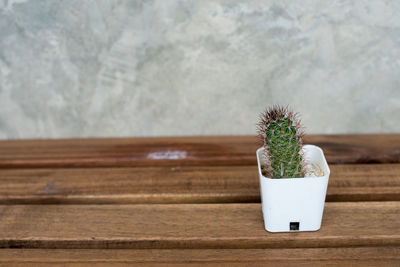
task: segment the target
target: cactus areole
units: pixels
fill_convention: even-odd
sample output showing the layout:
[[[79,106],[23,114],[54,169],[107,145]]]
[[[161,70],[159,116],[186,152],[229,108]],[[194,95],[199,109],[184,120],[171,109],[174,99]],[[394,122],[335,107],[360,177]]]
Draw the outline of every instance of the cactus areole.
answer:
[[[268,109],[262,114],[258,128],[259,134],[264,144],[264,163],[262,167],[263,174],[267,177],[274,178],[293,178],[304,177],[304,170],[305,162],[304,162],[302,149],[303,143],[303,133],[300,121],[297,117],[297,114],[291,111],[286,107],[274,106]]]

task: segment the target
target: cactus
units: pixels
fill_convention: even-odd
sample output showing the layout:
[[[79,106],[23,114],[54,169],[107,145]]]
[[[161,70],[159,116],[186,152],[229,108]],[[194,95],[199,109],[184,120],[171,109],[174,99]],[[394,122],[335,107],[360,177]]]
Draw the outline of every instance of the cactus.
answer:
[[[263,166],[263,172],[267,177],[276,178],[287,178],[304,177],[304,169],[305,163],[302,151],[303,139],[304,134],[299,120],[296,114],[284,107],[274,106],[265,111],[261,116],[260,122],[258,126],[259,134],[264,144],[264,156],[265,162]]]

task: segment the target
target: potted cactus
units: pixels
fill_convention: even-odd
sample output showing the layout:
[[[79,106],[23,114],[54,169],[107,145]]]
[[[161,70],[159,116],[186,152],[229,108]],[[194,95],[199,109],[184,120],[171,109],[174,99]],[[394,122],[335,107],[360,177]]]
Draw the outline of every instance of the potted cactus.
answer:
[[[264,145],[257,150],[257,155],[261,195],[265,229],[270,232],[311,231],[315,231],[320,229],[330,171],[322,150],[318,147],[313,145],[303,145],[303,138],[304,134],[298,116],[287,108],[275,106],[268,109],[262,114],[258,127],[259,135]]]

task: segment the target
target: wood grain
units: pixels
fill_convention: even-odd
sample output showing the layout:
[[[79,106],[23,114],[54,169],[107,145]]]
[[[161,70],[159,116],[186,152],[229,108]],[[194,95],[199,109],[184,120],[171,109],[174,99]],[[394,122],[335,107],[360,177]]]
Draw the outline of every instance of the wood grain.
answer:
[[[102,266],[125,266],[130,265],[185,266],[204,266],[205,263],[209,266],[241,266],[245,265],[260,266],[308,266],[342,266],[346,265],[357,266],[378,266],[378,264],[385,266],[398,266],[400,259],[400,247],[354,247],[350,248],[271,249],[186,249],[178,250],[174,249],[148,250],[116,249],[71,249],[67,250],[61,249],[52,250],[46,249],[0,249],[0,265],[31,265],[50,266],[56,264],[61,264],[71,266],[91,265]]]
[[[132,248],[173,249],[225,249],[298,248],[373,246],[400,246],[400,232],[398,228],[400,221],[400,202],[342,202],[338,203],[327,203],[321,230],[314,232],[282,233],[269,233],[264,230],[260,204],[192,204],[112,205],[10,205],[0,206],[0,247],[5,248]]]
[[[218,137],[173,137],[151,138],[118,138],[84,139],[44,140],[16,140],[0,141],[0,168],[78,167],[153,166],[219,166],[256,165],[255,151],[259,147],[258,140],[255,136],[220,136]],[[306,138],[306,142],[320,146],[325,152],[328,161],[335,164],[350,163],[400,163],[400,134],[373,134],[371,135],[311,135]]]
[[[271,234],[264,229],[259,196],[255,152],[258,146],[256,137],[249,136],[132,138],[0,141],[0,249],[0,266],[36,265],[51,266],[56,264],[77,266],[88,265],[201,266],[205,264],[217,266],[253,265],[260,266],[344,266],[399,266],[400,259],[400,135],[311,135],[305,141],[322,147],[330,164],[331,174],[321,231]]]
[[[257,170],[255,166],[208,167],[200,166],[186,166],[182,167],[166,167],[148,168],[144,167],[130,168],[95,168],[21,169],[0,169],[0,204],[123,204],[146,203],[251,203],[260,202],[259,183]],[[331,165],[331,174],[327,194],[327,201],[377,201],[382,200],[389,201],[400,200],[400,164],[350,164],[346,165]]]

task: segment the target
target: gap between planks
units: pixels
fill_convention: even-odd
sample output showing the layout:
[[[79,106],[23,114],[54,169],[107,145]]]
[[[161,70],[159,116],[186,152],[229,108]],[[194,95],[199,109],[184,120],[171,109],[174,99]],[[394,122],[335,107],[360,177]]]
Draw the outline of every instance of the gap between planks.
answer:
[[[265,231],[260,204],[206,204],[100,205],[0,205],[0,248],[89,248],[96,249],[107,248],[154,249],[244,249],[291,248],[351,247],[358,246],[400,247],[400,233],[398,229],[400,222],[400,202],[339,202],[326,204],[321,230],[314,232],[282,233],[269,233]]]
[[[79,168],[57,169],[14,169],[0,170],[0,204],[112,204],[161,203],[251,203],[260,202],[259,180],[256,166],[207,167],[193,166],[189,167],[122,168]],[[342,201],[400,201],[400,164],[349,164],[347,165],[331,165],[331,174],[326,198],[327,202]]]
[[[177,265],[204,266],[204,264],[215,266],[227,265],[232,266],[247,264],[259,264],[271,266],[311,266],[343,266],[343,264],[351,264],[351,266],[376,266],[379,264],[386,266],[397,266],[400,261],[400,247],[354,247],[350,248],[316,248],[294,249],[194,249],[171,250],[167,249],[157,250],[153,249],[149,250],[113,249],[70,249],[66,250],[60,249],[53,250],[49,249],[4,249],[0,250],[0,264],[39,264],[43,265],[62,264],[72,265],[93,264],[97,266],[122,265],[124,266],[134,264],[141,265],[158,265],[162,266]]]

